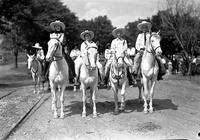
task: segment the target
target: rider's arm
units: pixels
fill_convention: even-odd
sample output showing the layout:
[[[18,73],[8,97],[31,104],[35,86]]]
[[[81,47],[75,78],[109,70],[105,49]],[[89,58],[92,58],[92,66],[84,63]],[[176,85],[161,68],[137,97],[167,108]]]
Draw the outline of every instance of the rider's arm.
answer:
[[[86,53],[86,44],[84,42],[81,44],[81,48],[80,50],[81,52],[80,51],[81,56],[84,56]]]
[[[111,44],[110,53],[115,53],[116,49],[115,40],[113,40]]]
[[[124,39],[125,43],[123,44],[124,52],[125,56],[127,56],[127,52],[128,48],[127,41],[125,40]]]
[[[142,34],[139,34],[136,40],[136,44],[135,44],[137,52],[138,50],[139,52],[140,48],[142,48],[143,43],[142,45],[143,41],[142,43]]]

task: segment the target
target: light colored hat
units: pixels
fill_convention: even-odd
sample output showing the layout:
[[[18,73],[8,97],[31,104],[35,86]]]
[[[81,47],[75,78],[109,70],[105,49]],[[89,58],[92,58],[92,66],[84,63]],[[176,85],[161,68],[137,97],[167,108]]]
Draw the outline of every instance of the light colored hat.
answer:
[[[120,32],[121,32],[122,35],[126,34],[125,33],[125,29],[123,28],[117,28],[112,31],[112,35],[115,37],[117,37],[117,33]]]
[[[95,32],[86,30],[80,34],[80,38],[84,40],[85,40],[85,35],[88,34],[89,34],[92,40],[94,37],[94,33]]]
[[[55,25],[60,26],[64,32],[65,28],[65,24],[62,22],[58,20],[55,21],[50,23],[50,27],[54,32],[55,28]]]
[[[39,43],[36,43],[33,47],[32,45],[33,48],[42,49],[42,48]]]
[[[137,25],[137,28],[142,31],[143,30],[145,26],[149,28],[147,29],[151,29],[152,25],[151,23],[146,21],[143,21]]]

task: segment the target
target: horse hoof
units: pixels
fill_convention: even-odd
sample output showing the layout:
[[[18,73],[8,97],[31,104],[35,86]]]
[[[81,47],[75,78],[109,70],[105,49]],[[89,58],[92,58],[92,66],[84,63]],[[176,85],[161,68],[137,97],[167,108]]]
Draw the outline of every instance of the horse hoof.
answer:
[[[64,119],[64,114],[61,114],[60,117],[62,119]]]
[[[119,109],[120,111],[124,111],[125,109],[124,105],[123,107],[122,105]]]
[[[148,113],[148,110],[146,110],[142,111],[146,114]]]
[[[115,110],[113,114],[116,115],[118,115],[119,114],[119,110]]]
[[[54,119],[58,119],[58,115],[56,114],[54,114]]]
[[[82,117],[85,118],[86,117],[86,113],[82,113]]]
[[[96,118],[97,117],[97,113],[93,113],[93,117]]]
[[[153,108],[149,109],[149,112],[152,113],[153,113]]]

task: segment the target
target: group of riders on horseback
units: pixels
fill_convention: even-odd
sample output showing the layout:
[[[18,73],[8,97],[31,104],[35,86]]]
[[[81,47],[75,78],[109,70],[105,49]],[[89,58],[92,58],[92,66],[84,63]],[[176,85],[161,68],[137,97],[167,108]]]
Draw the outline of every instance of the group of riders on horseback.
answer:
[[[122,37],[125,35],[125,29],[121,28],[113,29],[112,34],[115,38],[108,47],[105,52],[105,57],[107,60],[105,67],[105,69],[99,61],[99,57],[97,57],[96,66],[97,66],[100,79],[101,83],[108,84],[108,77],[110,69],[110,66],[113,59],[113,54],[117,55],[120,51],[120,54],[123,53],[123,60],[129,69],[129,73],[132,73],[135,78],[137,78],[141,73],[140,66],[142,58],[143,53],[145,49],[147,39],[150,38],[151,34],[151,28],[152,26],[150,22],[144,21],[137,25],[137,27],[141,32],[138,36],[136,41],[135,48],[137,53],[132,55],[136,55],[135,56],[133,60],[129,58],[128,54],[130,50],[129,48],[128,50],[128,44],[126,40]],[[77,46],[73,51],[72,49],[70,56],[74,62],[75,66],[75,83],[78,83],[80,75],[80,68],[83,62],[88,60],[83,60],[83,56],[87,55],[87,48],[91,47],[95,47],[98,48],[97,44],[91,40],[94,38],[94,33],[95,32],[86,30],[80,34],[80,38],[85,41],[82,42],[80,50],[79,50]],[[65,26],[63,22],[59,21],[55,21],[50,24],[50,25],[52,31],[50,34],[50,39],[55,39],[60,42],[61,46],[63,43]],[[37,49],[37,59],[43,64],[42,77],[42,81],[47,80],[47,74],[50,62],[49,61],[45,61],[45,57],[43,49],[40,45],[41,44],[37,43],[32,47]],[[164,64],[163,64],[160,56],[156,54],[156,59],[158,63],[159,67],[159,69],[158,80],[162,79],[162,77],[166,72]]]

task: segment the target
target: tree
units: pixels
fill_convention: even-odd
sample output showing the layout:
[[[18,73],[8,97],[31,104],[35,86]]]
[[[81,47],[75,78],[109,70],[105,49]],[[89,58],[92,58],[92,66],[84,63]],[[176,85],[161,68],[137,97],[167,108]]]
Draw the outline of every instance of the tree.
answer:
[[[161,13],[162,25],[165,30],[165,31],[170,32],[174,37],[178,43],[183,53],[182,52],[182,56],[185,61],[187,65],[188,71],[190,74],[190,62],[189,57],[193,56],[194,54],[195,48],[197,47],[198,39],[200,36],[199,31],[200,33],[200,22],[199,18],[200,14],[199,5],[194,2],[195,1],[174,0],[166,0],[166,11],[165,11]]]
[[[25,44],[22,42],[26,42],[26,44],[32,45],[38,42],[43,46],[47,52],[47,43],[49,39],[49,34],[50,30],[49,26],[50,22],[57,20],[64,22],[66,26],[65,33],[66,40],[65,42],[67,46],[72,47],[75,43],[78,38],[79,38],[78,33],[78,28],[77,26],[78,22],[78,18],[65,6],[60,1],[54,0],[36,0],[38,1],[32,0],[19,0],[15,1],[11,0],[0,0],[0,22],[5,24],[0,26],[1,32],[7,35],[7,39],[11,40],[10,42],[14,43],[9,46],[5,44],[4,48],[11,49],[15,54],[24,49],[20,49],[28,45],[24,45],[19,47],[19,44]],[[15,62],[17,62],[17,55],[16,58]]]

